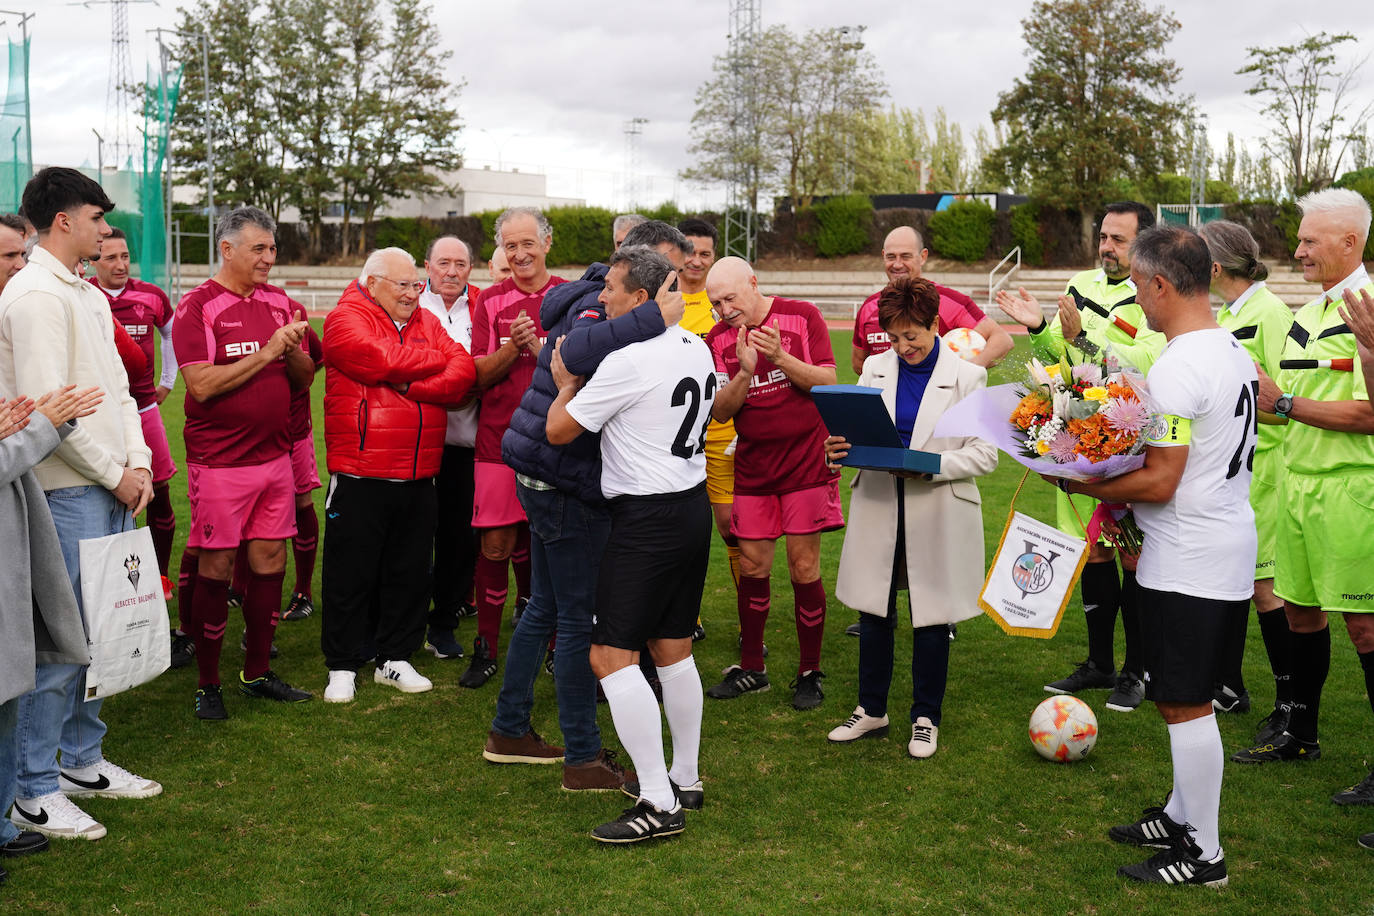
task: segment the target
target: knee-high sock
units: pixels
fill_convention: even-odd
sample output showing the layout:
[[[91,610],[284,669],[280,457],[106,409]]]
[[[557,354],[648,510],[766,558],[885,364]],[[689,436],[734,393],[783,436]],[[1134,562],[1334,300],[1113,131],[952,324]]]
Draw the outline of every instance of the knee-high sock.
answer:
[[[1367,694],[1367,698],[1371,705],[1371,709],[1374,709],[1374,651],[1357,653],[1363,670]]]
[[[497,650],[501,620],[508,593],[509,583],[506,560],[492,560],[484,555],[480,555],[476,564],[475,575],[476,604],[478,611],[478,638],[485,641],[489,652],[494,657]]]
[[[764,663],[762,654],[764,629],[768,618],[771,599],[769,578],[741,576],[737,596],[737,607],[741,632],[740,643],[741,665],[745,670],[764,671]]]
[[[1293,707],[1288,731],[1295,737],[1314,742],[1318,737],[1318,717],[1321,694],[1329,671],[1331,649],[1329,625],[1314,633],[1291,633],[1293,665]]]
[[[1115,671],[1113,645],[1117,613],[1120,600],[1120,582],[1114,560],[1100,563],[1090,562],[1085,565],[1080,582],[1083,606],[1087,624],[1089,657],[1102,671]]]
[[[1262,636],[1275,682],[1276,702],[1292,702],[1292,636],[1284,609],[1280,607],[1272,610],[1262,611],[1257,614]]]
[[[250,566],[247,556],[247,542],[241,542],[236,551],[233,566],[230,587],[237,595],[242,596],[246,593],[247,583],[247,578],[250,572]]]
[[[1140,647],[1140,613],[1139,604],[1140,592],[1134,570],[1122,570],[1119,594],[1119,600],[1125,646],[1122,669],[1131,673],[1138,678],[1143,675],[1143,662],[1139,659]]]
[[[699,778],[699,750],[704,698],[702,683],[693,656],[666,667],[656,668],[663,692],[663,711],[668,723],[673,749],[672,765],[668,775],[678,786],[692,786]]]
[[[194,599],[191,631],[194,636],[196,647],[195,655],[199,673],[199,687],[220,683],[219,662],[228,616],[227,595],[229,585],[227,581],[197,576],[193,591]]]
[[[516,585],[517,599],[523,598],[528,600],[531,590],[530,531],[527,523],[517,525],[517,539],[510,558]]]
[[[799,674],[820,669],[821,648],[826,610],[826,594],[823,581],[818,579],[808,583],[791,582],[794,595],[794,608],[799,647]]]
[[[293,541],[293,548],[295,564],[295,583],[293,591],[308,598],[312,597],[312,584],[317,555],[319,523],[313,502],[307,506],[296,508],[297,533]]]
[[[741,576],[741,551],[737,544],[733,545],[727,543],[726,550],[731,576],[737,589],[739,588]]]
[[[170,559],[175,533],[176,517],[170,498],[168,483],[164,482],[154,486],[153,497],[147,508],[147,522],[154,544],[155,554],[161,574],[170,577]]]
[[[1184,820],[1170,815],[1176,822],[1190,824],[1194,829],[1194,842],[1201,848],[1201,859],[1210,860],[1220,852],[1218,817],[1224,766],[1224,751],[1214,713],[1200,718],[1168,726],[1176,789],[1175,796],[1182,794]]]
[[[199,553],[192,553],[189,549],[184,551],[180,563],[177,592],[178,612],[178,625],[181,632],[194,635],[196,631],[194,623],[193,601],[195,588],[198,578],[198,567]]]
[[[243,673],[245,680],[251,680],[265,674],[269,667],[271,642],[280,616],[284,570],[269,574],[259,574],[250,570],[246,577],[246,589],[242,607],[246,629],[246,652]]]
[[[672,791],[664,758],[661,733],[662,725],[657,702],[639,667],[631,664],[599,680],[609,705],[618,738],[630,756],[639,780],[641,798],[662,810],[668,811],[677,808],[677,801]]]

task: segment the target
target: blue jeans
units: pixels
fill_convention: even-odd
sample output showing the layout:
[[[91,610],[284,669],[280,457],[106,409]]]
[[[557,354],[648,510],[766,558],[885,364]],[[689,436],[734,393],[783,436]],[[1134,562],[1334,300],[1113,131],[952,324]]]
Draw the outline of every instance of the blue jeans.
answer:
[[[0,845],[6,844],[18,836],[19,830],[4,814],[9,810],[15,799],[17,772],[17,754],[15,728],[17,721],[18,697],[0,704]]]
[[[517,481],[517,493],[528,519],[531,532],[531,596],[509,645],[493,731],[510,738],[522,737],[530,728],[534,686],[549,638],[556,632],[555,685],[567,764],[585,763],[597,758],[602,746],[597,718],[596,681],[588,660],[597,588],[597,571],[609,534],[610,522],[608,512],[562,492],[530,489]]]
[[[63,768],[72,769],[91,765],[103,759],[101,743],[107,727],[99,718],[101,700],[84,701],[86,665],[41,664],[36,667],[36,689],[18,699],[16,739],[19,764],[17,795],[28,800],[59,791],[57,755],[60,748]],[[82,607],[78,545],[80,540],[108,536],[134,527],[128,510],[102,487],[94,485],[51,490],[46,495],[78,607]]]

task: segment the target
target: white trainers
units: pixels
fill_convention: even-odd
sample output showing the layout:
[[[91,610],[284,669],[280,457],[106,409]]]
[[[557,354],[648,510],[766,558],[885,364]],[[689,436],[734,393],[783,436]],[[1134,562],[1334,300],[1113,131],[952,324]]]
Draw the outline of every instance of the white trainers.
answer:
[[[937,749],[938,727],[927,717],[919,717],[912,727],[912,736],[908,746],[908,753],[914,758],[921,759],[928,758],[934,755]]]
[[[22,830],[35,831],[54,838],[98,840],[106,835],[106,828],[89,816],[60,792],[54,792],[35,799],[15,799],[9,819]]]
[[[888,716],[875,717],[867,715],[860,705],[846,721],[829,732],[827,739],[833,743],[845,743],[864,738],[877,738],[887,735],[889,728]]]
[[[158,782],[140,777],[105,759],[101,759],[96,764],[78,769],[62,769],[59,773],[60,791],[68,797],[133,798],[145,798],[160,795],[164,788]]]
[[[349,703],[355,699],[356,687],[356,672],[349,670],[330,670],[328,674],[328,684],[323,693],[323,701],[330,703]]]
[[[374,676],[375,682],[392,686],[406,693],[416,693],[430,691],[434,685],[429,679],[419,674],[408,661],[390,660],[377,667]]]

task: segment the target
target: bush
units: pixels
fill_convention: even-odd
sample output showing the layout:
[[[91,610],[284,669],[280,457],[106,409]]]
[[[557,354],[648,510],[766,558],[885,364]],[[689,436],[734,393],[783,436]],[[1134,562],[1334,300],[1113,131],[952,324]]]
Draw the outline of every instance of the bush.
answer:
[[[930,221],[931,242],[935,250],[943,256],[967,262],[977,261],[985,256],[991,242],[995,218],[994,210],[982,201],[956,201],[946,209],[935,214]]]
[[[810,208],[815,218],[814,243],[818,256],[825,258],[841,257],[866,251],[869,246],[869,237],[874,211],[871,199],[867,195],[853,194],[842,196],[832,197]]]
[[[553,229],[553,243],[547,259],[549,265],[586,265],[596,261],[604,261],[613,249],[612,223],[615,215],[612,211],[597,207],[554,207],[544,211]]]
[[[1010,212],[1010,226],[1013,243],[1021,248],[1023,263],[1039,266],[1044,262],[1044,248],[1040,233],[1038,206],[1032,203],[1011,207]]]
[[[1360,193],[1374,208],[1374,167],[1370,167],[1345,173],[1334,183],[1335,187],[1354,189]],[[1366,261],[1374,259],[1374,234],[1367,239],[1363,256]]]

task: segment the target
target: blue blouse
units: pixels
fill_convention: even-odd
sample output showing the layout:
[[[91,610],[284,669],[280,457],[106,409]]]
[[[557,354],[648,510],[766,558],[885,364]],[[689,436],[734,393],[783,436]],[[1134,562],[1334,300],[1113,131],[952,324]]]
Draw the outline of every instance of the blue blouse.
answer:
[[[941,345],[937,336],[934,345],[928,355],[916,365],[910,365],[898,355],[898,375],[895,405],[895,424],[904,447],[909,448],[913,426],[925,391],[938,358]]]

